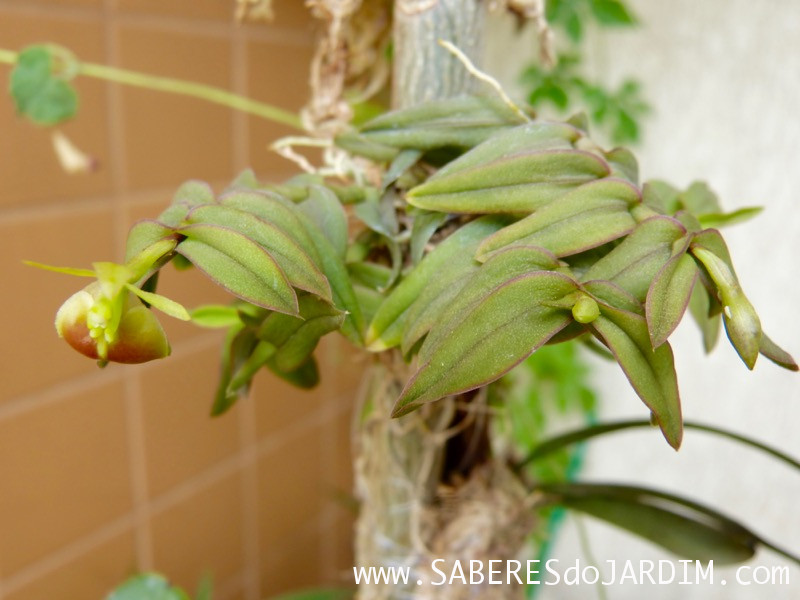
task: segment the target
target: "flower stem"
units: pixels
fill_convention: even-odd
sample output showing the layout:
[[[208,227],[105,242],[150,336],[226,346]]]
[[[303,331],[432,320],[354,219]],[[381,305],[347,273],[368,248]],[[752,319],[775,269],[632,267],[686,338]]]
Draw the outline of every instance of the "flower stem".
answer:
[[[299,130],[303,129],[301,121],[297,115],[274,106],[253,100],[216,87],[189,81],[152,75],[105,65],[89,63],[79,63],[78,74],[99,79],[136,87],[197,98],[292,127]],[[18,53],[4,49],[0,49],[0,63],[16,64]]]

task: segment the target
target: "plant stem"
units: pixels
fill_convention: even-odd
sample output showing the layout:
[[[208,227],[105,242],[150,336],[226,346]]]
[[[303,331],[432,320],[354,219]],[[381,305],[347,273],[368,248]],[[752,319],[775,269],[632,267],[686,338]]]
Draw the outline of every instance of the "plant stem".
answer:
[[[253,100],[213,86],[177,79],[152,75],[104,65],[89,63],[79,63],[78,74],[103,80],[141,88],[198,98],[212,103],[221,105],[271,121],[283,124],[299,130],[303,129],[301,121],[297,115],[274,106]],[[16,64],[18,53],[4,49],[0,49],[0,63]]]

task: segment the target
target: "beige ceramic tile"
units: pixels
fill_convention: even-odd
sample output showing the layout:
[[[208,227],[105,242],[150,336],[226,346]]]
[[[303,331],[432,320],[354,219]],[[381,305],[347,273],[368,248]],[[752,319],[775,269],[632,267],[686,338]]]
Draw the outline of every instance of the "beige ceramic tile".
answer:
[[[330,581],[344,585],[353,583],[353,573],[352,569],[355,565],[353,540],[354,536],[355,518],[352,513],[341,512],[329,531],[323,531],[323,535],[333,536],[333,552],[330,563],[331,569],[329,576]]]
[[[177,485],[199,474],[223,460],[234,455],[240,449],[236,411],[232,410],[221,417],[212,419],[209,414],[218,372],[218,350],[212,349],[177,354],[141,369],[138,375],[140,379],[149,493],[151,497],[157,497]]]
[[[97,9],[102,8],[105,0],[3,0],[3,3],[11,6],[18,5],[41,10],[43,14],[46,14],[49,8],[86,8]]]
[[[195,590],[200,579],[207,574],[211,574],[215,582],[225,582],[242,570],[243,560],[242,486],[240,474],[233,474],[207,488],[197,492],[189,498],[153,517],[152,524],[154,548],[154,562],[156,569],[169,575],[170,579],[188,590]]]
[[[73,541],[125,515],[131,508],[128,444],[122,386],[114,382],[0,421],[0,529],[0,565],[3,575],[8,575]]]
[[[250,41],[247,48],[248,80],[248,96],[293,112],[297,113],[308,100],[309,94],[308,84],[309,64],[313,51],[311,44],[305,45],[283,45],[261,41]],[[251,166],[269,182],[279,181],[297,172],[297,167],[268,149],[269,145],[277,139],[297,132],[285,126],[251,116],[249,120],[249,158]]]
[[[86,196],[99,196],[110,191],[108,116],[106,88],[103,83],[83,78],[76,81],[80,102],[78,117],[60,128],[82,150],[98,159],[99,171],[89,175],[67,175],[60,167],[52,149],[50,130],[41,128],[16,115],[11,98],[7,93],[0,94],[0,155],[0,206],[27,206],[33,203],[63,202]],[[41,15],[4,14],[0,7],[0,39],[4,48],[21,49],[29,45],[48,41],[69,47],[81,60],[103,61],[103,30],[99,22],[58,20]],[[7,81],[9,70],[8,65],[0,65],[0,79]]]
[[[269,28],[281,28],[294,30],[306,33],[310,36],[313,34],[315,21],[310,15],[308,8],[305,7],[303,2],[299,2],[295,0],[273,0],[273,11],[275,16],[274,21],[265,26]]]
[[[20,220],[4,223],[0,219],[0,271],[3,275],[3,292],[0,296],[0,329],[3,333],[3,345],[0,351],[0,401],[47,387],[73,375],[100,373],[94,362],[78,354],[57,337],[53,323],[56,311],[67,298],[87,284],[90,280],[35,269],[21,264],[24,259],[50,264],[88,268],[94,260],[113,260],[114,252],[110,209],[99,208],[72,214],[44,215],[37,220]]]
[[[45,600],[68,599],[94,599],[105,598],[107,594],[136,570],[134,543],[132,532],[127,532],[99,545],[87,552],[75,557],[66,564],[46,574],[40,578],[4,596],[4,600]]]
[[[145,90],[127,88],[122,91],[123,113],[125,127],[128,186],[132,189],[154,187],[175,186],[187,179],[223,180],[232,178],[232,114],[230,110],[201,100]],[[151,31],[140,27],[126,26],[119,29],[119,49],[121,64],[127,68],[163,76],[174,77],[227,89],[231,87],[230,66],[230,43],[226,40],[185,33]]]
[[[254,377],[253,394],[256,419],[256,430],[258,437],[262,439],[279,432],[308,418],[321,407],[325,397],[323,384],[312,390],[304,390],[295,387],[268,371],[263,370]]]
[[[324,449],[321,443],[321,430],[315,429],[296,437],[263,457],[258,464],[258,495],[261,552],[274,552],[282,547],[310,522],[317,519],[324,501],[330,502],[329,497],[323,498],[323,488],[321,484],[321,465]]]
[[[318,532],[312,531],[298,532],[281,544],[278,553],[272,554],[263,560],[262,577],[262,597],[267,598],[280,594],[320,585],[326,582],[319,556],[320,537]]]
[[[130,14],[187,18],[187,26],[191,26],[191,21],[199,19],[209,19],[221,21],[233,21],[235,2],[228,0],[171,0],[167,1],[161,0],[116,0],[117,11],[121,14]]]

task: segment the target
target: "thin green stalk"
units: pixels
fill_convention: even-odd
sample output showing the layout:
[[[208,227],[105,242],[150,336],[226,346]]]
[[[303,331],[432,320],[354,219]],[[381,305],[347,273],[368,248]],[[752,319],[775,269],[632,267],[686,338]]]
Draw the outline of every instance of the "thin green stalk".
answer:
[[[253,100],[213,86],[177,79],[152,75],[104,65],[89,63],[79,63],[77,73],[81,75],[131,86],[197,98],[292,127],[299,130],[303,129],[301,121],[297,115],[274,106]],[[18,53],[4,49],[0,49],[0,63],[16,64]]]
[[[582,518],[576,516],[574,518],[581,548],[589,564],[600,570],[600,564],[596,559],[592,550],[586,526]],[[607,600],[607,596],[602,582],[598,579],[596,585],[596,589],[599,600]]]
[[[602,435],[635,428],[650,428],[653,424],[648,420],[629,420],[595,425],[566,433],[555,437],[542,443],[513,467],[518,472],[526,465],[566,446]],[[709,425],[686,421],[684,427],[722,436],[767,453],[794,468],[800,470],[800,462],[772,447],[742,435]]]

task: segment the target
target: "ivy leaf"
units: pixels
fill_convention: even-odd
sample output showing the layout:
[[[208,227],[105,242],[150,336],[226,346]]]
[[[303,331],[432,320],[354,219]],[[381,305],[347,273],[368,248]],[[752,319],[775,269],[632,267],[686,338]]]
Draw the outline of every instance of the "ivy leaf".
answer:
[[[69,120],[76,114],[78,106],[78,97],[73,87],[65,78],[70,68],[74,68],[74,58],[65,50],[51,46],[37,45],[28,47],[18,54],[17,62],[11,73],[10,89],[17,111],[39,125],[50,126]],[[59,59],[65,64],[58,64]]]
[[[629,26],[634,25],[638,22],[626,5],[619,0],[592,0],[590,6],[593,14],[601,24],[608,26]]]
[[[117,588],[108,596],[107,600],[189,600],[189,596],[182,590],[176,587],[171,586],[167,579],[160,575],[151,573],[133,576]]]

